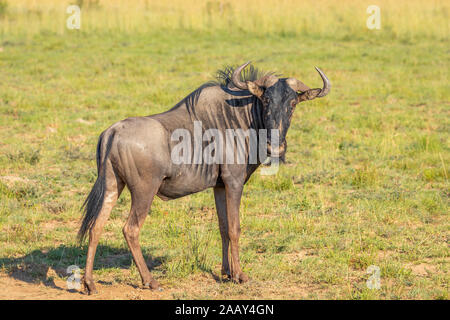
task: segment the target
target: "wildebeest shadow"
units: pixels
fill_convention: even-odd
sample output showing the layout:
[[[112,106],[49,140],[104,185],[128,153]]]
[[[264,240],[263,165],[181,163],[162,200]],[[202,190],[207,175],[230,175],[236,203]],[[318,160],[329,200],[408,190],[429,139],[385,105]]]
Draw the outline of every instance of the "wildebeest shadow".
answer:
[[[209,270],[205,272],[208,272],[213,280],[217,283],[231,283],[231,278],[229,277],[223,276],[219,273],[217,274],[210,270]]]
[[[27,283],[42,284],[46,286],[60,290],[69,291],[76,291],[70,290],[65,286],[58,286],[55,282],[55,276],[66,280],[72,273],[67,272],[69,266],[76,266],[80,268],[81,275],[83,274],[85,265],[87,246],[71,246],[61,245],[56,248],[35,250],[21,257],[11,258],[6,258],[0,257],[0,268],[7,272],[10,277]],[[132,257],[130,251],[124,248],[115,248],[103,245],[97,246],[97,252],[94,266],[94,270],[106,269],[110,268],[129,269],[132,263]],[[151,258],[147,255],[147,264],[150,270],[162,264],[166,257],[155,257]],[[104,284],[113,284],[105,281],[98,281]]]

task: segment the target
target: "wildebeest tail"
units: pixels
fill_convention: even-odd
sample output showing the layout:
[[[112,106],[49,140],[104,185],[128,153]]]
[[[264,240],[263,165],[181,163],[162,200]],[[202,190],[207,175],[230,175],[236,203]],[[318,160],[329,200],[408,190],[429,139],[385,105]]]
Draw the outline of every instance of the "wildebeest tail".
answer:
[[[102,208],[105,196],[106,182],[106,161],[111,148],[112,142],[114,137],[114,133],[109,135],[108,138],[106,148],[102,147],[105,139],[105,135],[103,132],[99,138],[96,154],[98,176],[88,196],[84,202],[82,207],[83,213],[83,218],[81,226],[78,233],[78,239],[80,243],[84,241],[88,232],[93,226]]]

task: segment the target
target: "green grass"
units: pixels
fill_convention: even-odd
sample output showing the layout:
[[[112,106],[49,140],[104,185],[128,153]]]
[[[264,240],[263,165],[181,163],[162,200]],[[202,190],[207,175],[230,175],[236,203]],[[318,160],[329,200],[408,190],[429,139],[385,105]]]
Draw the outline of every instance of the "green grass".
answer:
[[[45,29],[20,36],[4,31],[0,36],[0,180],[0,271],[9,274],[20,268],[35,282],[49,281],[39,266],[53,267],[60,279],[66,279],[65,268],[73,263],[84,267],[86,246],[78,247],[76,240],[80,208],[96,177],[95,148],[99,133],[113,123],[130,116],[142,116],[167,110],[202,83],[211,79],[216,69],[228,64],[236,65],[251,59],[259,67],[299,78],[311,87],[322,83],[312,66],[319,65],[333,82],[329,97],[298,105],[288,136],[287,162],[276,176],[253,175],[245,189],[241,207],[241,263],[253,281],[243,286],[226,283],[205,287],[203,291],[182,289],[173,298],[277,297],[281,298],[384,299],[448,299],[448,268],[449,140],[448,39],[418,36],[394,37],[383,35],[383,30],[362,35],[355,31],[355,37],[339,37],[305,34],[275,33],[161,28],[135,34],[129,31],[73,32],[60,33]],[[164,286],[175,289],[180,283],[195,285],[201,275],[209,276],[220,273],[221,245],[212,192],[208,191],[170,202],[155,200],[139,239],[145,255],[153,256],[153,274]],[[131,204],[127,190],[119,200],[104,231],[95,266],[95,280],[138,285],[140,280],[121,232]],[[366,270],[372,264],[381,269],[381,290],[366,288]],[[417,272],[417,265],[425,265],[430,272]]]

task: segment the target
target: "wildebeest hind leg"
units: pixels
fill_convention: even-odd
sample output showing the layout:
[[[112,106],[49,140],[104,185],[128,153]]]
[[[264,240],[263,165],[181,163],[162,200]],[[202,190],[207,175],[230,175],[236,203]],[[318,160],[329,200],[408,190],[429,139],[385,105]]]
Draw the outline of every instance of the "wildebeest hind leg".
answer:
[[[221,187],[214,188],[214,193],[217,215],[218,215],[219,227],[222,240],[222,267],[221,272],[222,276],[227,276],[225,277],[231,278],[231,274],[229,264],[229,246],[228,225],[227,220],[226,205],[225,188]]]
[[[103,228],[114,206],[124,187],[124,183],[122,181],[114,172],[109,162],[107,162],[106,172],[105,193],[102,207],[93,225],[89,232],[89,243],[86,262],[85,274],[83,280],[84,291],[88,294],[93,294],[97,292],[95,286],[93,279],[93,268],[96,250]]]
[[[159,286],[158,282],[153,279],[143,256],[139,242],[139,233],[147,215],[154,197],[160,185],[161,181],[154,181],[152,182],[144,182],[137,184],[130,188],[132,202],[130,214],[123,229],[123,233],[130,249],[135,263],[141,276],[142,282],[144,287],[154,289],[158,288]]]

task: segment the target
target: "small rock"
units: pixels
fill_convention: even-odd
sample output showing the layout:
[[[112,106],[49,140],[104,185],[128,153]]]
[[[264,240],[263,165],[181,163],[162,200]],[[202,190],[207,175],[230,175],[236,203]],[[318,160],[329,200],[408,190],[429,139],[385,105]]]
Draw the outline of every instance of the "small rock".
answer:
[[[46,130],[48,131],[46,132],[52,133],[56,133],[57,131],[57,129],[50,126],[47,126]]]
[[[80,123],[90,125],[94,123],[93,121],[83,120],[85,119],[80,118],[79,117],[76,121]]]

